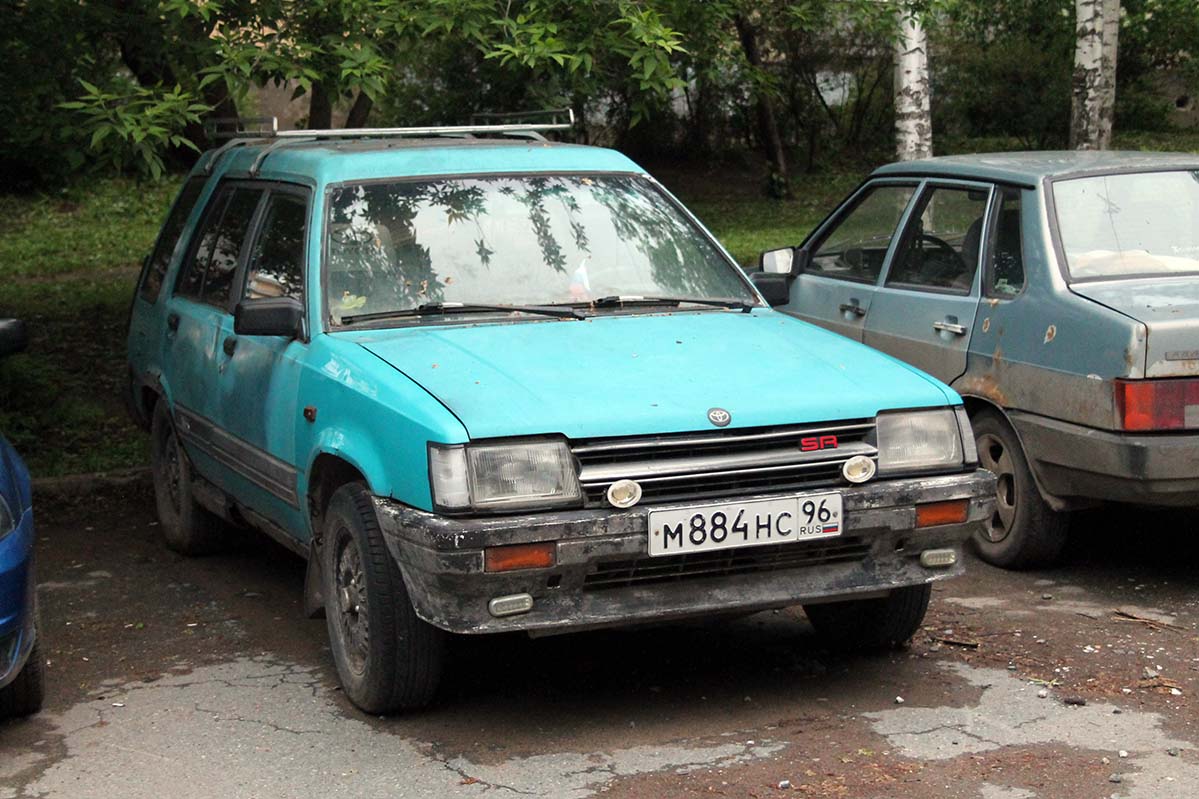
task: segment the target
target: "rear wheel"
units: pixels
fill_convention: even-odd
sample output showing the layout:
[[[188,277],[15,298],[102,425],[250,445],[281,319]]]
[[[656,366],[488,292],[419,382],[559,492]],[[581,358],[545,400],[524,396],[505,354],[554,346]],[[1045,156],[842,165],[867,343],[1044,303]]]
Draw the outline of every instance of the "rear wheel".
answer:
[[[44,700],[44,661],[40,653],[40,644],[35,642],[23,669],[8,686],[0,690],[0,718],[19,717],[29,716],[41,710]]]
[[[350,483],[334,491],[324,516],[322,548],[326,620],[336,667],[346,695],[361,709],[374,715],[419,708],[431,702],[441,678],[446,633],[421,620],[416,614],[399,569],[384,542],[369,492],[361,483]]]
[[[892,590],[890,594],[873,599],[822,603],[818,605],[804,605],[803,609],[820,637],[839,649],[892,649],[907,644],[924,622],[924,615],[928,610],[928,597],[933,595],[933,586],[927,583]]]
[[[223,521],[196,503],[192,493],[192,466],[180,444],[165,400],[160,400],[155,407],[152,425],[152,470],[157,512],[164,539],[168,547],[182,554],[192,556],[216,552],[228,545],[228,532]]]
[[[836,648],[851,650],[868,650],[896,648],[906,644],[920,627],[926,613],[931,593],[931,584],[894,589],[886,597],[805,605],[804,610],[817,633]]]
[[[1019,440],[1011,426],[994,411],[985,410],[975,415],[972,420],[981,466],[995,474],[997,479],[995,511],[974,538],[975,549],[984,561],[1003,568],[1021,569],[1051,566],[1059,560],[1067,539],[1068,515],[1051,509],[1040,494]]]

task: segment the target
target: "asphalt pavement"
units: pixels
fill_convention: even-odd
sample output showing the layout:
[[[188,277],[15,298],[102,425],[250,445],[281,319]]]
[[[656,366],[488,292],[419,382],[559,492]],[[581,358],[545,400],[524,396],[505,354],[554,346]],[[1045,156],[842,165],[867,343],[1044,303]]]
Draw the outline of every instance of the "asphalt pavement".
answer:
[[[425,712],[388,718],[365,716],[339,692],[322,621],[302,617],[303,562],[255,534],[227,555],[188,560],[161,545],[147,491],[134,487],[113,494],[38,504],[39,588],[49,686],[48,708],[30,721],[0,722],[0,799],[20,797],[473,797],[510,795],[548,797],[965,797],[987,799],[1110,797],[1168,799],[1199,796],[1199,515],[1192,512],[1094,511],[1075,520],[1069,563],[1046,573],[1008,573],[971,561],[966,578],[937,585],[925,628],[907,649],[886,655],[846,656],[823,650],[799,610],[641,629],[532,639],[519,635],[457,639],[439,700]]]

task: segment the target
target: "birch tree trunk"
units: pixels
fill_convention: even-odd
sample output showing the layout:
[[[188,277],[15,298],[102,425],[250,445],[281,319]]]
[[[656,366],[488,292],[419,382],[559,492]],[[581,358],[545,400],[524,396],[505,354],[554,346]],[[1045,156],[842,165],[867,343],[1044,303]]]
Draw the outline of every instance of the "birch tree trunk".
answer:
[[[1110,146],[1114,115],[1120,10],[1120,0],[1075,0],[1076,12],[1076,44],[1072,85],[1072,98],[1070,144],[1071,149],[1106,149]]]
[[[897,156],[900,161],[932,157],[932,134],[927,36],[919,18],[902,5],[896,12],[899,16],[899,35],[896,41],[894,94]]]

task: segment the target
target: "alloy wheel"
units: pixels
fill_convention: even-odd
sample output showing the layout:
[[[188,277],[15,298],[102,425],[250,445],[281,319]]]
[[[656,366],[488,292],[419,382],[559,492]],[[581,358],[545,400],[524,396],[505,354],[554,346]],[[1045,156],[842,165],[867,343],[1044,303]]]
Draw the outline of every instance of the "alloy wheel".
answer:
[[[977,442],[980,464],[996,476],[996,508],[985,526],[985,533],[989,541],[996,543],[1005,540],[1010,535],[1016,512],[1016,469],[1010,452],[1002,440],[993,434],[987,433],[980,436]]]

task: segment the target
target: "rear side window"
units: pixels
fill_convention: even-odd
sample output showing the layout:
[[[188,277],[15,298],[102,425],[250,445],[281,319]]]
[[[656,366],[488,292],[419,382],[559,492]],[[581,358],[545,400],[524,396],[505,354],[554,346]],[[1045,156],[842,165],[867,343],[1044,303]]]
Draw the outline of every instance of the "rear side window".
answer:
[[[206,219],[191,261],[186,266],[176,290],[177,294],[220,307],[226,307],[247,233],[262,195],[262,189],[245,187],[225,187],[218,195]]]
[[[1012,297],[1020,293],[1025,283],[1022,250],[1022,238],[1020,192],[1014,189],[1004,189],[995,223],[988,275],[988,293],[997,297]]]
[[[812,256],[808,271],[825,276],[870,283],[876,282],[898,224],[915,190],[913,185],[884,185],[868,190],[849,213],[840,220],[824,238]]]
[[[305,198],[290,193],[273,193],[268,201],[260,233],[250,256],[244,298],[287,297],[303,299],[303,271],[306,236],[307,206]]]
[[[195,176],[186,181],[175,201],[161,230],[154,249],[150,256],[138,295],[144,300],[151,303],[155,302],[160,292],[164,278],[187,221],[207,181],[207,176]]]

